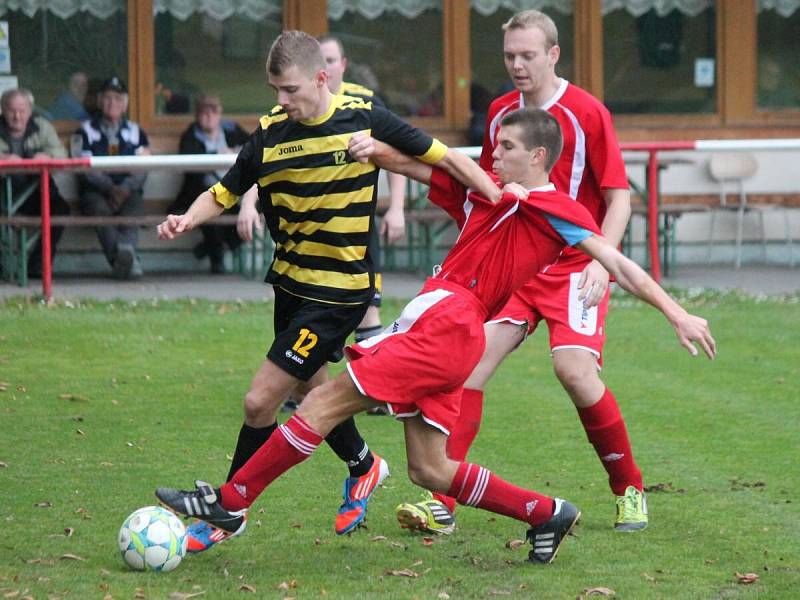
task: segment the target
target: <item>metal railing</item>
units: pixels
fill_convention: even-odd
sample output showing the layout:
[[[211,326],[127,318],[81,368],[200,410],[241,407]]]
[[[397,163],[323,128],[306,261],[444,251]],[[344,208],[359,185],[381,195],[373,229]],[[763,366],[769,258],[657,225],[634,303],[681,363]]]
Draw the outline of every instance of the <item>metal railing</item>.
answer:
[[[156,170],[185,171],[213,171],[228,167],[234,163],[236,155],[231,154],[213,155],[168,155],[97,157],[66,159],[46,159],[0,160],[0,173],[39,171],[40,178],[42,259],[42,294],[48,302],[52,296],[52,267],[50,255],[50,173],[59,170],[83,171],[90,170],[113,171],[152,171]],[[619,144],[622,150],[646,152],[648,156],[646,168],[648,238],[651,274],[657,282],[661,280],[658,233],[658,210],[660,195],[658,181],[659,153],[677,151],[717,152],[724,151],[771,151],[800,149],[800,138],[784,139],[757,139],[639,142]],[[476,159],[481,153],[481,147],[460,147],[456,149]]]

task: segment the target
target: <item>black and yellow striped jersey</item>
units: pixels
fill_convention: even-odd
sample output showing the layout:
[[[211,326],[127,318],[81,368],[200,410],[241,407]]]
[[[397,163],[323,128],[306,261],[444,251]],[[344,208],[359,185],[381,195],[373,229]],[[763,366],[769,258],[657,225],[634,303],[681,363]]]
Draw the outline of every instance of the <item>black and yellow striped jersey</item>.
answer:
[[[259,126],[239,153],[236,162],[218,184],[210,189],[220,204],[230,208],[254,183],[258,184],[260,205],[276,247],[266,281],[298,296],[331,303],[357,304],[370,300],[374,286],[374,259],[370,252],[370,237],[376,203],[378,168],[372,163],[363,164],[353,160],[347,152],[348,141],[354,132],[364,132],[428,163],[439,162],[447,151],[446,146],[403,121],[392,113],[360,98],[333,94],[329,109],[324,115],[309,121],[291,121],[281,107],[277,106],[260,119]]]
[[[364,86],[354,83],[343,81],[337,94],[361,98],[370,101],[372,101],[375,106],[385,107],[383,100],[372,90]]]

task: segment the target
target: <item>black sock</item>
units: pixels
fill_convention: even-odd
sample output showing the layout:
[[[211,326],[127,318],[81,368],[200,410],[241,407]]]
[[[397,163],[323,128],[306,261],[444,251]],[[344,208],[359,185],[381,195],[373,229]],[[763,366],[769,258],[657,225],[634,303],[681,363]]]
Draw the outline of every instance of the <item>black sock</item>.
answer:
[[[273,432],[277,429],[277,422],[262,428],[255,428],[251,427],[246,424],[242,425],[237,442],[237,444],[226,481],[230,481],[235,473],[241,468],[270,437]]]
[[[328,435],[325,440],[338,457],[346,463],[351,477],[359,477],[366,474],[373,465],[374,459],[366,443],[357,430],[354,419],[350,418],[336,426]]]
[[[355,341],[358,342],[362,341],[378,334],[383,331],[383,327],[380,323],[379,325],[368,327],[360,328],[356,328],[354,335]]]

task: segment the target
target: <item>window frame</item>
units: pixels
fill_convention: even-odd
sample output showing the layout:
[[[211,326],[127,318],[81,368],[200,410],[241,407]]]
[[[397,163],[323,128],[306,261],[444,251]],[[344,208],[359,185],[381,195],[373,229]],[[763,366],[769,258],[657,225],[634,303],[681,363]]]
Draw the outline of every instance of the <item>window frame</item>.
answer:
[[[713,115],[671,114],[613,115],[621,137],[629,139],[724,137],[800,135],[800,109],[778,110],[760,109],[757,105],[757,8],[755,2],[720,2],[716,5],[718,109]],[[409,121],[436,134],[445,133],[456,141],[469,123],[469,92],[471,80],[469,34],[470,4],[462,0],[442,0],[442,43],[444,95],[444,115],[436,117],[414,117]],[[176,116],[156,115],[153,103],[155,88],[153,0],[127,0],[128,22],[128,79],[130,83],[130,116],[148,130],[157,131],[162,135],[177,135],[192,119],[191,115]],[[603,54],[602,0],[574,0],[575,83],[599,98],[604,98],[603,80],[604,64],[594,58]],[[283,28],[302,29],[314,35],[322,35],[328,32],[327,0],[283,0]],[[229,115],[247,126],[255,127],[259,116],[255,114]],[[70,129],[72,122],[62,122],[60,129]]]

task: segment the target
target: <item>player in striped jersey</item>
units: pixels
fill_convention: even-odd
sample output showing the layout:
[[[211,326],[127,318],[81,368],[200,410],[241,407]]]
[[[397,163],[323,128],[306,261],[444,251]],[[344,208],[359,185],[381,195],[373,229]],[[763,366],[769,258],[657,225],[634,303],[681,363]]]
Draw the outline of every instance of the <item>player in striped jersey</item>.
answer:
[[[351,135],[364,131],[430,163],[436,163],[453,172],[481,172],[477,165],[389,112],[362,99],[331,94],[327,86],[327,73],[317,40],[302,32],[286,31],[277,38],[267,58],[268,81],[277,93],[278,105],[260,119],[259,126],[239,152],[237,160],[221,181],[199,196],[184,215],[171,215],[157,228],[160,239],[171,239],[205,222],[237,202],[240,196],[257,183],[260,207],[277,248],[266,279],[275,290],[274,340],[244,399],[244,419],[230,469],[229,479],[276,430],[276,411],[284,399],[300,385],[316,385],[327,379],[326,363],[341,349],[346,339],[362,319],[375,289],[374,250],[369,243],[374,216],[378,170],[374,164],[357,162],[347,152]],[[329,433],[326,441],[351,470],[344,486],[344,501],[337,514],[335,528],[338,535],[350,532],[363,521],[370,495],[388,473],[386,462],[372,454],[350,418]],[[197,525],[190,527],[190,548],[199,551],[210,547],[220,534]]]
[[[390,198],[389,208],[383,216],[379,230],[373,226],[372,246],[375,250],[376,272],[376,291],[364,318],[355,331],[355,338],[358,342],[380,332],[382,328],[379,309],[381,304],[381,285],[380,244],[383,237],[390,244],[402,238],[405,232],[405,224],[404,209],[406,180],[403,176],[389,172],[387,175]],[[333,36],[324,36],[319,39],[321,51],[325,60],[328,77],[328,86],[333,94],[362,98],[384,108],[384,103],[374,91],[361,85],[344,81],[344,74],[347,69],[348,61],[341,41]]]
[[[605,319],[609,302],[608,273],[598,262],[569,247],[552,264],[517,292],[487,325],[487,349],[479,365],[465,385],[461,420],[448,441],[448,450],[455,459],[464,459],[480,425],[484,387],[502,361],[544,320],[549,328],[551,354],[555,373],[572,400],[589,439],[607,473],[616,506],[615,530],[636,531],[647,527],[648,517],[640,470],[635,461],[623,418],[615,397],[599,377],[605,340]],[[625,168],[609,112],[602,103],[583,90],[556,75],[555,68],[559,57],[558,32],[552,19],[537,10],[518,12],[504,26],[504,63],[516,89],[494,100],[490,106],[480,163],[485,169],[490,169],[500,123],[506,114],[523,106],[536,106],[551,112],[561,125],[565,147],[550,176],[557,188],[587,208],[607,239],[618,246],[624,234],[630,214],[630,198]],[[451,511],[456,507],[452,499],[440,496],[422,502],[400,504],[397,517],[402,521],[413,511],[425,530],[433,532],[441,529],[430,510],[444,503]],[[586,306],[576,300],[580,290],[589,290]],[[453,519],[445,518],[448,529]]]
[[[461,232],[437,274],[427,280],[421,292],[383,333],[348,348],[348,371],[311,391],[295,413],[230,481],[216,489],[201,481],[192,492],[162,487],[155,492],[160,501],[176,512],[205,519],[233,535],[243,526],[242,511],[247,510],[273,480],[311,455],[334,424],[377,403],[383,403],[404,423],[409,475],[414,482],[430,490],[446,492],[464,504],[514,518],[529,525],[527,536],[532,545],[529,561],[549,564],[581,513],[572,503],[511,485],[483,467],[446,457],[446,436],[458,420],[463,384],[483,354],[484,340],[483,323],[507,302],[512,293],[558,256],[565,244],[576,246],[602,262],[613,273],[624,288],[653,305],[667,317],[682,344],[692,355],[699,353],[694,342],[712,359],[715,354],[715,343],[704,319],[688,314],[637,265],[623,256],[602,236],[588,211],[548,182],[548,173],[562,146],[558,122],[545,111],[529,107],[507,115],[500,130],[501,143],[494,152],[494,172],[506,186],[502,191],[483,173],[460,182],[438,169],[398,154],[396,150],[355,136],[350,150],[359,158],[372,155],[385,167],[430,185],[429,199],[455,218]],[[465,187],[464,183],[489,189],[488,198]]]

